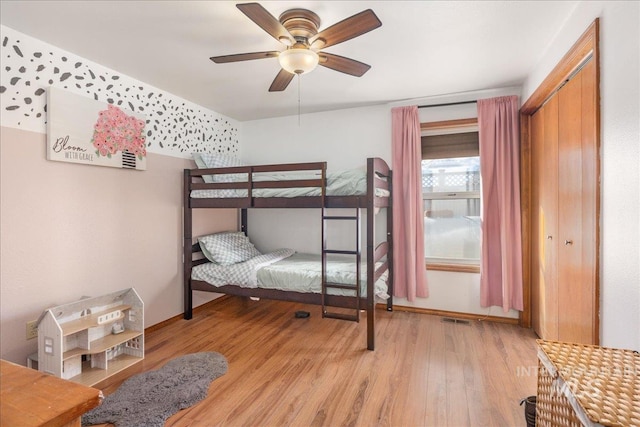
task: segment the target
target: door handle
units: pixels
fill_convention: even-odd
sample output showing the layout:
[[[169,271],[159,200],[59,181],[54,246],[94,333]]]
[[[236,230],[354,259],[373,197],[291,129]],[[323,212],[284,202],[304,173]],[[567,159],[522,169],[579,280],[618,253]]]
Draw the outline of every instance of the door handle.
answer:
[[[565,245],[571,245],[573,244],[573,240],[565,240]]]

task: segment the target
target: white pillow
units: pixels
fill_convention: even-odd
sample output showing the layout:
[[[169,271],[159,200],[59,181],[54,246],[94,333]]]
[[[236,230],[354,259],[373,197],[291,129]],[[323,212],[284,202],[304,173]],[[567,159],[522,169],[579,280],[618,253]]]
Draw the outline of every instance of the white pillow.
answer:
[[[202,154],[200,153],[195,152],[191,154],[196,164],[199,169],[203,169],[206,168],[206,165],[203,159],[202,158]]]
[[[206,258],[211,262],[223,265],[229,265],[246,261],[261,254],[250,241],[246,235],[242,232],[230,232],[216,233],[198,238],[202,251]]]
[[[197,168],[202,169],[206,169],[207,167],[203,159],[202,158],[202,154],[200,153],[192,153],[192,156],[196,164]],[[205,175],[201,177],[203,178],[203,180],[207,183],[211,183],[215,182],[212,175]]]
[[[228,155],[216,153],[199,153],[200,161],[208,168],[230,167],[237,166],[246,166],[245,164],[235,157]]]
[[[234,157],[225,154],[205,153],[191,153],[197,166],[201,169],[242,166],[246,166],[246,164]],[[248,180],[247,174],[238,174],[207,175],[203,176],[204,181],[208,183],[223,182],[244,182]],[[237,197],[237,190],[220,190],[221,197]]]

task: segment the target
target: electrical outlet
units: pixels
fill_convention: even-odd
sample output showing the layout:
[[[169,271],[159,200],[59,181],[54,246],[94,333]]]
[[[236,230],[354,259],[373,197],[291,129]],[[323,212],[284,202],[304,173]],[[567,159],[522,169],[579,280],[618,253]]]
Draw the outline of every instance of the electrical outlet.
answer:
[[[39,337],[38,336],[37,319],[26,323],[26,339],[28,340]]]

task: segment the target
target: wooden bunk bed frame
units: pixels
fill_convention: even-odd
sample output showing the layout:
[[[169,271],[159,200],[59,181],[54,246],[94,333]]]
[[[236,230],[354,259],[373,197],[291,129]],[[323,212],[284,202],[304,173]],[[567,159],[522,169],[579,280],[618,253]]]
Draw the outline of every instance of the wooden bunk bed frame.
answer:
[[[374,284],[387,269],[388,298],[386,306],[387,311],[392,311],[393,280],[393,245],[392,172],[386,162],[379,158],[367,158],[367,190],[365,195],[345,196],[326,196],[326,162],[229,167],[210,169],[185,169],[183,193],[184,258],[184,319],[192,319],[193,291],[205,291],[245,297],[254,297],[360,310],[367,310],[367,349],[375,350],[375,303]],[[356,296],[340,296],[323,293],[305,293],[255,288],[244,288],[233,284],[217,287],[211,285],[204,281],[192,280],[191,271],[193,267],[209,261],[202,256],[199,244],[193,243],[192,226],[192,208],[240,208],[241,231],[248,232],[247,208],[349,208],[366,209],[367,220],[366,241],[367,281],[367,295],[356,302]],[[255,189],[292,188],[297,187],[316,187],[321,189],[321,196],[281,197],[252,197]],[[298,172],[302,171],[319,172],[319,177],[315,179],[272,181],[252,181],[253,173],[270,172]],[[218,198],[191,198],[191,190],[226,190],[245,190],[248,197]],[[386,240],[376,246],[375,215],[380,208],[387,208]],[[246,174],[246,181],[240,182],[203,183],[203,175]],[[376,189],[388,190],[389,197],[376,196]],[[376,265],[386,256],[385,260],[376,269]]]

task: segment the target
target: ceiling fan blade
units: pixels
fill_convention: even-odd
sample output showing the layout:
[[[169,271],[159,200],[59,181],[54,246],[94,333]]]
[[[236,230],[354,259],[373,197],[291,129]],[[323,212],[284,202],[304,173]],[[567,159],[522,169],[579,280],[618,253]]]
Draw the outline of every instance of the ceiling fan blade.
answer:
[[[269,89],[269,92],[284,91],[287,87],[295,75],[283,69],[281,69],[272,83]]]
[[[281,42],[285,39],[289,41],[289,45],[292,45],[295,41],[294,39],[285,27],[272,15],[262,6],[258,3],[247,3],[243,4],[236,4],[237,8],[241,11],[250,19],[269,34],[277,40]]]
[[[263,52],[258,52],[239,54],[226,55],[213,57],[209,58],[215,63],[224,63],[244,61],[251,60],[268,58],[277,57],[280,53],[277,51],[267,51]]]
[[[318,53],[320,58],[319,65],[344,73],[359,77],[365,74],[371,67],[370,65],[348,58],[333,54],[322,52]]]
[[[364,11],[343,20],[331,26],[317,34],[309,40],[310,44],[314,47],[323,48],[331,46],[348,40],[366,33],[381,26],[381,22],[372,10],[370,9]],[[317,41],[316,46],[313,44]]]

